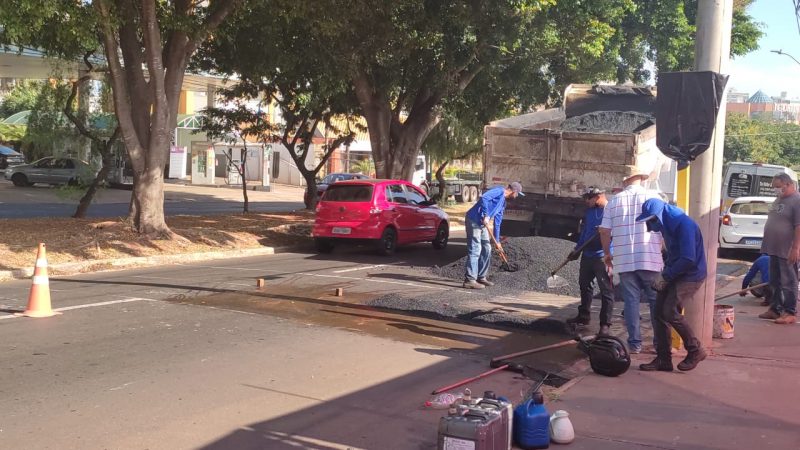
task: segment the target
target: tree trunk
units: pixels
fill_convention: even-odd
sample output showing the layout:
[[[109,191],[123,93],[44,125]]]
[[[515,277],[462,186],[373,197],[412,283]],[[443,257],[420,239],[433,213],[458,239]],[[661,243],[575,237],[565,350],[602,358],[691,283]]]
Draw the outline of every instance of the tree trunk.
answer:
[[[166,224],[163,207],[164,203],[164,191],[163,166],[156,165],[147,169],[140,177],[140,184],[134,191],[136,207],[138,213],[134,221],[136,230],[141,234],[156,238],[172,238],[174,234],[170,230]]]
[[[84,218],[89,207],[99,187],[105,180],[111,169],[113,159],[109,152],[104,152],[102,156],[102,164],[101,168],[93,181],[82,198],[80,199],[78,207],[72,217],[75,218]]]
[[[301,171],[307,185],[306,193],[304,197],[304,201],[306,209],[311,211],[315,210],[317,204],[319,199],[317,193],[316,173],[309,171]]]
[[[438,195],[440,200],[447,200],[446,187],[444,175],[444,171],[447,166],[450,162],[450,160],[446,160],[437,170],[435,175],[438,182]]]
[[[246,162],[247,152],[246,147],[241,150],[241,161],[242,161],[240,173],[241,178],[242,182],[243,198],[244,202],[243,209],[243,213],[249,213],[249,201],[247,189],[246,174]]]

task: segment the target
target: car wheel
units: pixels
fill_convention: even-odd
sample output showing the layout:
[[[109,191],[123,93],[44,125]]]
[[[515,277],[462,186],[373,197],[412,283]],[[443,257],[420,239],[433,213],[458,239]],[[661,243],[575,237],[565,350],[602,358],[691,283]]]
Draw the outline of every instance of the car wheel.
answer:
[[[378,249],[381,254],[385,256],[390,256],[394,254],[396,249],[397,243],[397,233],[394,228],[388,227],[383,231],[383,233],[378,243]]]
[[[17,173],[12,176],[11,180],[14,185],[18,187],[21,187],[30,186],[34,183],[30,183],[25,175],[20,173]]]
[[[76,177],[77,178],[72,178],[67,182],[68,186],[75,187],[80,185],[80,180]]]
[[[319,238],[315,238],[314,243],[315,241],[315,246],[318,252],[327,254],[332,252],[334,248],[334,245],[332,241],[328,239]]]
[[[438,250],[445,249],[447,245],[449,237],[449,227],[446,222],[442,221],[437,229],[436,235],[432,243],[433,247]]]

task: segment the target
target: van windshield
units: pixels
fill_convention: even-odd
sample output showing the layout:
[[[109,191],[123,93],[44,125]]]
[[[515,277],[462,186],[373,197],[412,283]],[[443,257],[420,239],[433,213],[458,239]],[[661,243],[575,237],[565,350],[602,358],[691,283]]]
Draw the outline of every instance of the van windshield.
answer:
[[[373,192],[373,185],[348,185],[332,184],[325,192],[323,198],[324,201],[333,202],[367,202],[371,201]]]

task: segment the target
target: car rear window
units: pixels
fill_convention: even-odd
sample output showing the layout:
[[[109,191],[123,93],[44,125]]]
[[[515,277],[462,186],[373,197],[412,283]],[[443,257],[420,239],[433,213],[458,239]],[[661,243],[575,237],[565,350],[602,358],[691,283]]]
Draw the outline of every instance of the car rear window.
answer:
[[[367,202],[371,201],[373,192],[373,185],[341,185],[333,184],[325,192],[322,200],[334,202]]]
[[[769,213],[770,203],[762,202],[757,203],[747,203],[733,204],[730,208],[730,213],[734,214],[749,215],[768,215]]]

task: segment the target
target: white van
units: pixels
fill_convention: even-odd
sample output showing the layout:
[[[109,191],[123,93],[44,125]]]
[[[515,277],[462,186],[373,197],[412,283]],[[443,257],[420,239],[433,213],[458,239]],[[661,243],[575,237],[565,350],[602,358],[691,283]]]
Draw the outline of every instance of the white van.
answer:
[[[772,181],[774,176],[781,173],[786,173],[797,183],[797,174],[791,169],[783,166],[767,164],[743,162],[732,162],[727,165],[723,180],[721,213],[726,212],[736,198],[757,196],[764,197],[775,197]]]
[[[412,178],[412,183],[416,186],[421,187],[426,180],[426,176],[427,170],[426,160],[424,155],[418,155],[416,160],[415,167]]]

